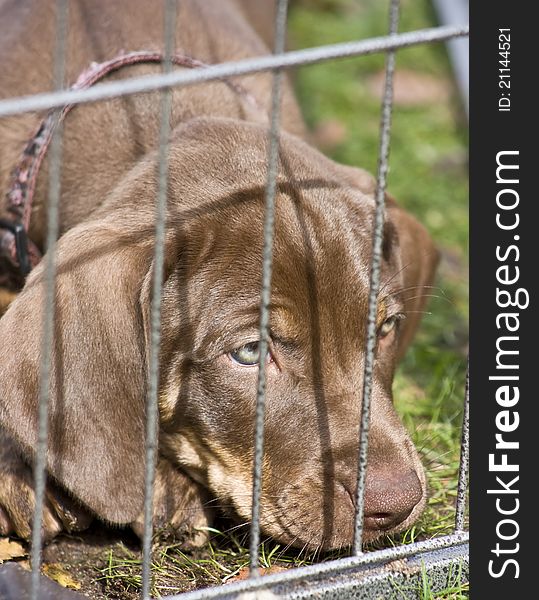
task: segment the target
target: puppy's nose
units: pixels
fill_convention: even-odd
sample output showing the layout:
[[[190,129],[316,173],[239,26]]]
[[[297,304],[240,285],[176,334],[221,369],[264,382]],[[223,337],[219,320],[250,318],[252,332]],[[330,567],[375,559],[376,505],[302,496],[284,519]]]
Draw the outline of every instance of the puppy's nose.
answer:
[[[403,473],[396,472],[392,473],[380,473],[373,477],[367,476],[367,481],[365,493],[364,528],[372,530],[389,530],[403,522],[411,513],[422,498],[422,487],[419,479],[415,471],[411,470]]]

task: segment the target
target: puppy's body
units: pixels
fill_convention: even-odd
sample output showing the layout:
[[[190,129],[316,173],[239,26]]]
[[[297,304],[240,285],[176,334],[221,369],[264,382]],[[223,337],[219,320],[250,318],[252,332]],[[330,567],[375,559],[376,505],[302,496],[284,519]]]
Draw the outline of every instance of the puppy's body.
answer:
[[[133,166],[146,154],[156,148],[161,110],[160,94],[154,93],[122,98],[85,106],[83,110],[74,110],[65,124],[60,230],[61,234],[88,217]],[[66,84],[72,84],[92,62],[103,62],[124,52],[147,50],[163,51],[163,24],[162,3],[95,0],[70,3],[70,17],[66,51]],[[0,15],[3,26],[0,50],[5,64],[0,75],[0,98],[51,91],[54,53],[54,2],[19,1],[0,3]],[[239,2],[215,0],[178,2],[177,29],[175,44],[177,51],[209,64],[268,54],[268,48],[246,21]],[[212,115],[243,120],[247,119],[245,101],[220,81],[176,90],[174,94],[171,124],[173,128],[180,123],[198,116]],[[0,120],[0,189],[7,190],[11,171],[43,115],[30,114]],[[40,246],[44,243],[45,206],[47,195],[46,164],[39,178],[29,236]],[[259,74],[242,79],[242,84],[261,106],[259,117],[262,121],[270,105],[271,74]],[[303,134],[303,126],[299,111],[287,85],[285,84],[282,127],[291,133]],[[161,72],[161,65],[149,64],[124,68],[108,76],[106,81]],[[245,3],[253,12],[255,4],[268,5],[272,3]]]
[[[163,300],[160,387],[160,448],[155,503],[155,521],[190,528],[211,518],[205,506],[208,490],[243,520],[249,518],[256,362],[245,361],[257,339],[263,215],[271,78],[268,74],[242,78],[243,93],[220,81],[173,92]],[[156,93],[76,107],[65,121],[55,329],[50,405],[48,534],[87,524],[80,507],[104,520],[140,527],[143,481],[143,449],[157,168],[156,149],[161,105]],[[265,532],[289,543],[330,548],[351,542],[369,263],[372,243],[373,182],[365,172],[334,164],[298,138],[305,131],[295,101],[285,85],[276,214],[262,523]],[[392,406],[391,384],[396,364],[414,333],[423,299],[403,297],[402,290],[429,284],[437,255],[424,228],[390,200],[385,231],[366,501],[366,540],[406,526],[415,520],[425,504],[425,479],[419,458]],[[39,264],[0,323],[0,339],[18,344],[0,361],[0,425],[5,457],[0,465],[0,532],[27,535],[32,503],[31,479],[23,462],[32,458],[36,438],[43,267]],[[123,51],[162,49],[162,15],[155,3],[82,1],[71,3],[67,79],[73,82],[91,61],[105,61]],[[176,49],[208,64],[267,53],[263,13],[269,4],[193,0],[179,3]],[[11,23],[0,47],[8,68],[0,73],[0,92],[7,97],[50,89],[54,2],[5,2],[0,5],[0,23]],[[0,121],[0,183],[4,191],[9,187],[9,174],[39,117],[27,115]],[[42,247],[46,220],[46,164],[39,175],[29,234]],[[110,78],[123,78],[159,70],[159,66],[142,65],[124,68]],[[247,107],[246,93],[255,98],[257,109]],[[23,33],[29,44],[14,43]]]

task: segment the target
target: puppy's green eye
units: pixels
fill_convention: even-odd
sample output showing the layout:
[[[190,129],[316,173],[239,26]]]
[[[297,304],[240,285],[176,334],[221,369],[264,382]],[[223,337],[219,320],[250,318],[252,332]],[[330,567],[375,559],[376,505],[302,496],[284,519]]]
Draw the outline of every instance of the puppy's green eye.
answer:
[[[379,328],[378,333],[380,337],[385,337],[391,333],[392,331],[396,329],[398,322],[405,316],[401,314],[397,314],[392,316],[385,320]]]
[[[255,341],[247,344],[230,352],[229,355],[234,361],[241,365],[248,366],[253,366],[259,364],[259,342]]]

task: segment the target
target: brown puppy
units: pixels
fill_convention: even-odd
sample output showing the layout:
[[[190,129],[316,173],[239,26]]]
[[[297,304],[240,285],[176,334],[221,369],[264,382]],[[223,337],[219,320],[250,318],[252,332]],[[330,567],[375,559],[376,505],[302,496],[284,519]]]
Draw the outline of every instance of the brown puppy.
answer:
[[[270,76],[260,74],[241,81],[260,109],[248,109],[244,94],[221,82],[178,90],[173,95],[160,362],[160,454],[155,495],[155,522],[189,530],[212,519],[205,502],[213,495],[242,521],[250,518],[252,444],[257,366],[257,333],[264,197]],[[85,527],[92,516],[140,530],[144,471],[144,426],[157,169],[156,144],[160,103],[158,95],[151,94],[75,108],[66,119],[64,150],[55,327],[50,398],[46,535]],[[289,88],[285,89],[277,187],[265,454],[262,497],[262,530],[283,542],[329,549],[351,543],[358,447],[358,430],[373,215],[373,181],[366,173],[330,161],[293,134],[302,134],[303,126]],[[402,291],[430,284],[437,256],[426,230],[390,200],[386,217],[366,493],[365,541],[407,527],[420,515],[426,500],[425,476],[417,453],[393,407],[391,386],[396,365],[414,334],[423,302],[420,294],[408,301]],[[29,536],[33,502],[30,464],[35,451],[44,267],[39,264],[0,322],[3,351],[0,361],[0,532]],[[92,61],[110,59],[122,50],[161,49],[161,14],[152,3],[96,0],[71,3],[68,74],[71,81]],[[1,48],[8,69],[0,74],[0,89],[6,97],[46,89],[53,35],[52,2],[25,0],[0,4]],[[268,52],[237,3],[218,0],[180,2],[176,48],[205,62],[219,62]],[[10,172],[37,117],[27,115],[0,121],[0,184],[7,190]],[[31,239],[42,247],[46,214],[46,164],[39,176],[30,229]],[[125,68],[110,77],[123,78],[160,68],[146,65]],[[9,37],[23,30],[35,31],[23,48]],[[36,69],[35,56],[44,60]]]

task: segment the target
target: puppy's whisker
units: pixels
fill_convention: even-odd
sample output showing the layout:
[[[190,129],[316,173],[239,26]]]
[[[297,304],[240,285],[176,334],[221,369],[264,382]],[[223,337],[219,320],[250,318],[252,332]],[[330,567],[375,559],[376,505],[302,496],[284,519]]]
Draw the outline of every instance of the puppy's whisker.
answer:
[[[307,542],[305,542],[305,543],[300,550],[298,554],[298,557],[301,557],[302,553],[307,559],[307,549],[310,544],[311,539]]]
[[[443,458],[447,456],[450,456],[453,452],[449,450],[447,451],[436,455],[436,457],[428,457],[428,460],[438,460]],[[426,448],[425,447],[424,445],[422,449]]]
[[[223,534],[226,534],[234,532],[244,527],[246,527],[250,525],[250,521],[244,521],[244,522],[237,524],[233,525],[222,531]]]
[[[383,283],[380,289],[380,293],[384,291],[387,286],[400,274],[413,263],[411,261],[404,265],[391,276],[387,281]]]
[[[447,301],[448,303],[453,304],[451,300],[446,297],[435,294],[421,294],[413,296],[412,296],[405,298],[403,298],[404,301],[408,301],[420,298],[435,298]]]
[[[285,555],[293,546],[297,539],[298,539],[296,535],[289,543],[285,545],[283,549],[279,552],[278,557],[281,557]]]
[[[384,298],[390,297],[394,295],[403,293],[408,291],[412,291],[423,289],[435,290],[440,292],[443,296],[447,296],[442,288],[438,286],[426,285],[412,285],[414,286],[409,286],[398,288],[387,294]]]

